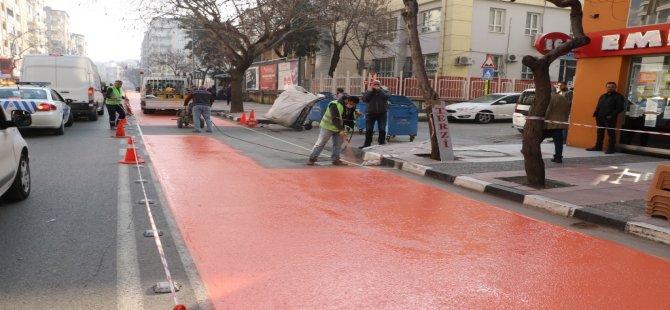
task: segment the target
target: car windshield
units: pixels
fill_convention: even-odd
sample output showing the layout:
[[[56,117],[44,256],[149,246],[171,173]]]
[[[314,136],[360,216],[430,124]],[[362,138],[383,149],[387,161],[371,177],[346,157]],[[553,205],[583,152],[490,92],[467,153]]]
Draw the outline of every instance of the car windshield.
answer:
[[[491,95],[488,95],[476,98],[470,101],[470,102],[479,103],[491,103],[503,97],[505,97],[505,95],[489,94]]]
[[[45,90],[39,89],[20,89],[13,88],[9,89],[0,89],[0,99],[47,99],[47,95]]]

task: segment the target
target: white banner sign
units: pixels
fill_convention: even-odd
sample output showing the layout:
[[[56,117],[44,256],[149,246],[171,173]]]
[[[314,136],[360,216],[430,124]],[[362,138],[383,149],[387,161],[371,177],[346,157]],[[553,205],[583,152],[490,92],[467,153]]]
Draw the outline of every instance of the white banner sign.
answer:
[[[435,133],[437,137],[438,144],[440,156],[440,161],[449,161],[454,160],[454,154],[448,127],[448,114],[445,108],[444,102],[440,102],[440,103],[433,106],[433,111],[432,115],[435,128]]]
[[[278,64],[278,90],[285,90],[287,86],[294,85],[298,85],[298,61],[291,61]]]

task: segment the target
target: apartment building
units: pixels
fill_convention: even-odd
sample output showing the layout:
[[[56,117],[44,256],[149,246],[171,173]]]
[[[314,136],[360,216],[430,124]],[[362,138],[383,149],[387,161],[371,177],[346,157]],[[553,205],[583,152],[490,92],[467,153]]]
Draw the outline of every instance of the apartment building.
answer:
[[[47,5],[44,9],[46,16],[46,24],[47,50],[50,53],[69,54],[71,43],[71,35],[69,27],[69,14],[65,11],[53,9]]]
[[[470,1],[448,0],[420,0],[418,18],[420,40],[427,73],[432,76],[451,76],[476,77],[482,74],[481,66],[491,53],[496,65],[495,76],[510,79],[532,79],[532,71],[521,63],[521,58],[525,55],[540,55],[533,47],[535,39],[539,34],[553,32],[570,33],[569,10],[556,7],[552,4],[542,0],[518,0],[514,2],[495,0],[476,0]],[[408,39],[401,13],[404,7],[401,0],[391,0],[390,7],[395,16],[389,21],[379,21],[386,23],[389,37],[387,48],[370,54],[366,66],[369,71],[374,71],[380,76],[403,76],[408,77],[414,74],[412,66]],[[551,80],[563,79],[570,81],[574,75],[575,59],[568,55],[553,63],[550,69]],[[356,65],[353,55],[344,55],[335,75],[341,75],[345,72],[355,72]],[[318,68],[319,63],[326,66],[327,62],[317,62],[315,72],[324,72],[324,68]]]
[[[2,78],[7,78],[12,76],[16,76],[22,55],[32,53],[40,53],[45,51],[45,35],[44,31],[45,27],[44,0],[27,0],[3,1],[0,2],[0,20],[2,24],[0,31],[0,66],[2,74]]]
[[[184,49],[189,40],[187,37],[189,31],[179,28],[179,22],[173,19],[161,18],[153,18],[150,23],[142,41],[141,56],[141,66],[145,73],[151,75],[168,75],[173,73],[164,66],[156,65],[153,59],[156,57],[168,57],[166,53],[179,54],[185,54]]]
[[[72,55],[85,56],[87,55],[87,42],[85,36],[81,34],[71,33],[70,37],[69,52],[68,54]]]

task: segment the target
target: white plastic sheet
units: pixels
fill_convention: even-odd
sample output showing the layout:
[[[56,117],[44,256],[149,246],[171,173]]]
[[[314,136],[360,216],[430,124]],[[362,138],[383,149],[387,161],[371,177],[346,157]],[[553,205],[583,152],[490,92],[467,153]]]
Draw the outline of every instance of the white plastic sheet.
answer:
[[[277,98],[270,109],[265,115],[266,118],[274,122],[287,127],[293,127],[302,110],[315,102],[318,98],[318,97],[299,86],[288,86]]]

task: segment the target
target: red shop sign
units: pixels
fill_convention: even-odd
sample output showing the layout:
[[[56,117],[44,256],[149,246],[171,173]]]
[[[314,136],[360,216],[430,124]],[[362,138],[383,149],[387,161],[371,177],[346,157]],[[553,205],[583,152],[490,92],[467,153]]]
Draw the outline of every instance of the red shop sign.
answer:
[[[539,53],[545,55],[555,48],[571,39],[570,36],[564,33],[556,32],[550,32],[552,33],[541,34],[536,40],[534,46]],[[567,51],[563,54],[569,53],[571,51]]]
[[[670,53],[670,26],[666,24],[654,25],[631,28],[611,30],[586,34],[592,41],[587,45],[575,50],[575,57],[579,58],[596,57],[620,56]]]

